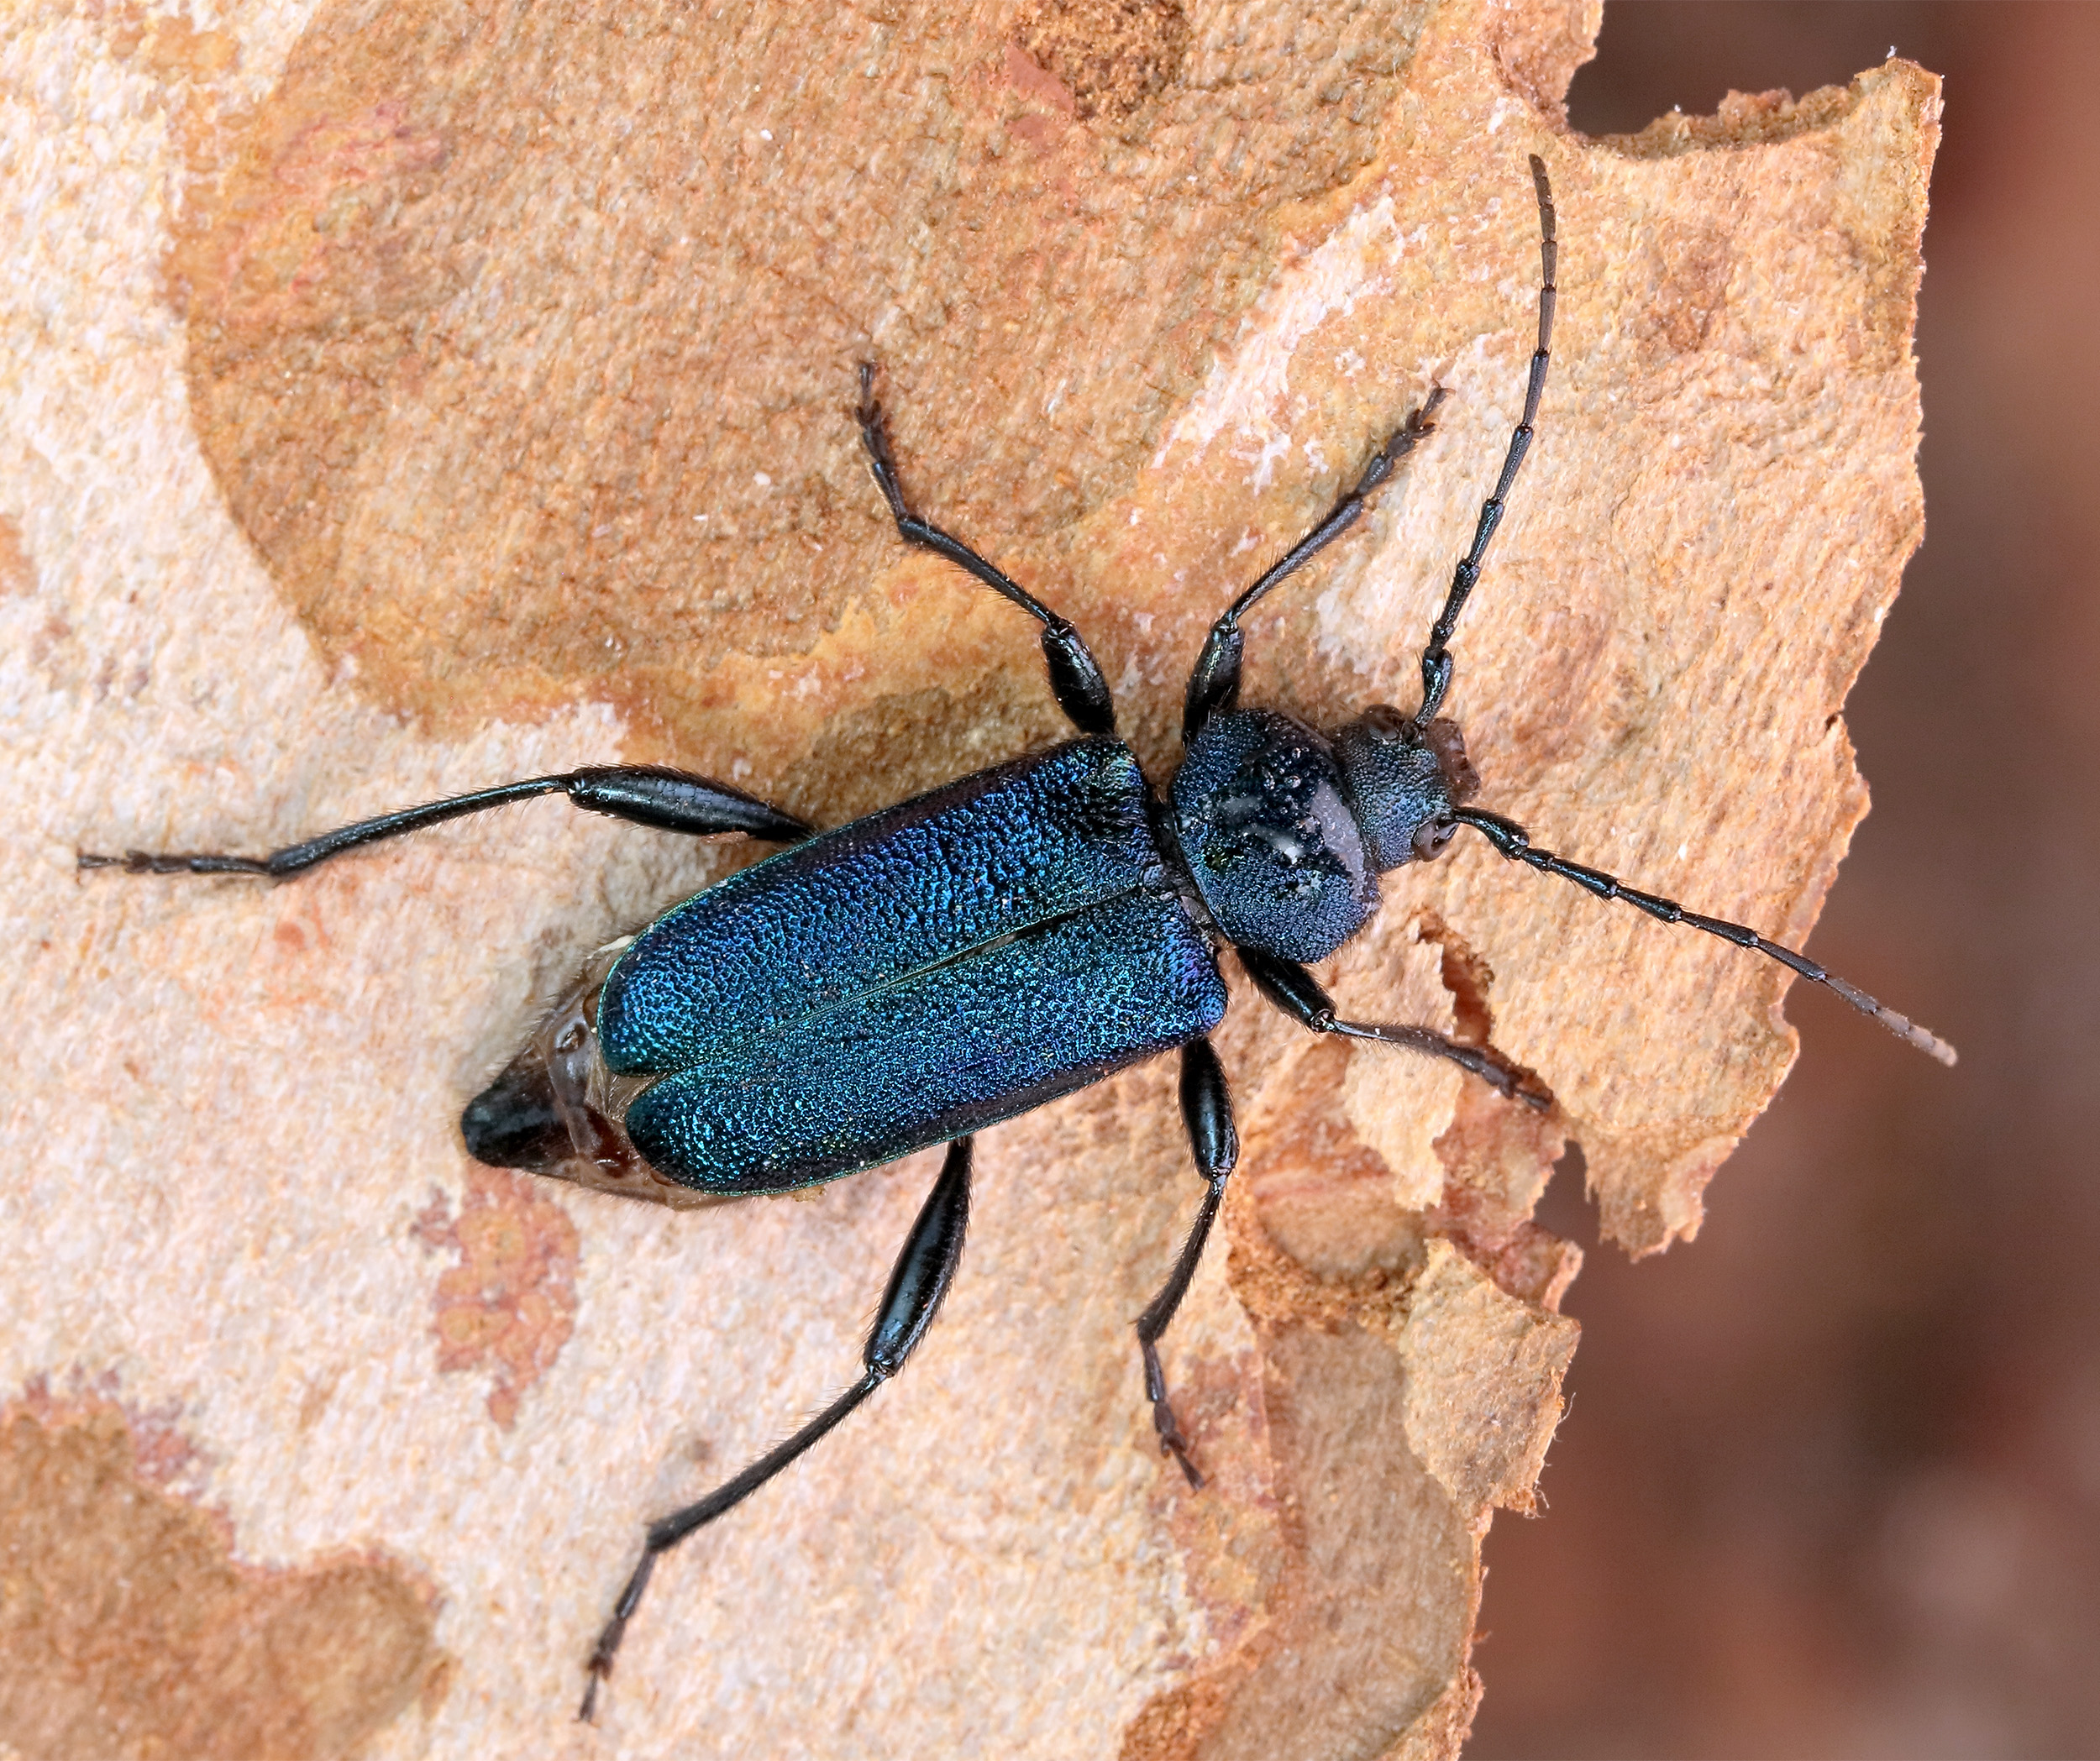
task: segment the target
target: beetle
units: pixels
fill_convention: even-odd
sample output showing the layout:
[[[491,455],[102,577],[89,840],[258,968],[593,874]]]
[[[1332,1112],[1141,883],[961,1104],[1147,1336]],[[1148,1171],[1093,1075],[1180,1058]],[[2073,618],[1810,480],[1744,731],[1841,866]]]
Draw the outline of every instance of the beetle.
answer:
[[[856,417],[870,470],[902,541],[948,559],[1038,621],[1049,689],[1078,736],[823,831],[728,784],[659,766],[602,766],[518,781],[360,821],[267,855],[81,853],[80,868],[291,878],[349,850],[530,797],[560,792],[583,810],[698,837],[733,833],[784,847],[596,953],[513,1061],[463,1112],[465,1146],[479,1161],[675,1203],[791,1191],[852,1175],[942,1143],[948,1154],[894,1266],[853,1385],[784,1442],[697,1502],[647,1525],[641,1556],[590,1654],[580,1717],[589,1719],[660,1556],[759,1490],[838,1425],[909,1360],[953,1282],[968,1224],[974,1134],[1169,1050],[1179,1052],[1179,1108],[1205,1196],[1164,1281],[1135,1325],[1158,1443],[1195,1487],[1203,1481],[1171,1403],[1158,1352],[1216,1221],[1238,1150],[1227,1080],[1209,1040],[1229,1000],[1218,957],[1229,945],[1259,993],[1304,1027],[1451,1061],[1516,1105],[1553,1105],[1540,1079],[1493,1051],[1418,1025],[1344,1019],[1308,968],[1362,931],[1380,905],[1383,875],[1440,856],[1462,828],[1480,833],[1503,857],[1776,959],[1949,1064],[1952,1048],[1795,951],[1537,846],[1516,821],[1472,804],[1481,788],[1457,724],[1440,714],[1453,675],[1450,643],[1533,439],[1548,369],[1556,298],[1557,218],[1545,165],[1532,156],[1542,264],[1537,323],[1521,418],[1420,658],[1421,701],[1412,713],[1377,704],[1330,734],[1278,711],[1239,705],[1245,619],[1268,594],[1342,535],[1434,424],[1446,393],[1437,385],[1383,443],[1320,521],[1215,619],[1187,682],[1182,763],[1163,794],[1120,739],[1107,682],[1079,632],[969,545],[911,510],[895,463],[872,364],[861,366]]]

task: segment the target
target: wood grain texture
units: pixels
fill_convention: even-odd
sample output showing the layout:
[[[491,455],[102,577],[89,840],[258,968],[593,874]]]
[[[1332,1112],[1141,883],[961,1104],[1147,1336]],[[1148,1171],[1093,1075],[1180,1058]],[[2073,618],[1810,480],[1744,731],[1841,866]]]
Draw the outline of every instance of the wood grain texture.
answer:
[[[1248,694],[1330,726],[1370,700],[1414,701],[1415,655],[1520,409],[1538,270],[1525,153],[1546,157],[1561,205],[1562,307],[1540,443],[1457,642],[1456,712],[1494,805],[1556,849],[1798,942],[1866,805],[1839,713],[1920,531],[1911,329],[1937,82],[1898,61],[1796,103],[1774,94],[1607,143],[1570,137],[1557,104],[1595,29],[1593,8],[1446,3],[797,8],[395,3],[233,7],[207,31],[144,10],[29,8],[6,28],[0,375],[0,605],[14,834],[1,858],[18,998],[0,1230],[13,1312],[0,1392],[77,1378],[178,1428],[239,1559],[276,1570],[374,1548],[435,1589],[444,1669],[366,1742],[365,1753],[1273,1757],[1454,1753],[1479,1690],[1467,1663],[1491,1511],[1529,1511],[1576,1329],[1556,1311],[1578,1257],[1529,1218],[1564,1142],[1578,1141],[1610,1236],[1643,1252],[1697,1230],[1702,1189],[1792,1059],[1777,968],[1504,867],[1476,841],[1393,884],[1378,925],[1322,972],[1349,1013],[1488,1035],[1560,1098],[1543,1121],[1389,1051],[1310,1041],[1243,1001],[1219,1040],[1247,1140],[1226,1230],[1169,1340],[1168,1366],[1211,1486],[1193,1497],[1151,1447],[1130,1331],[1196,1200],[1163,1064],[989,1135],[971,1246],[941,1328],[848,1431],[660,1572],[594,1732],[568,1723],[585,1650],[637,1543],[637,1523],[730,1472],[842,1381],[934,1158],[790,1199],[683,1214],[470,1171],[452,1120],[585,952],[743,857],[534,805],[353,858],[285,888],[75,878],[76,847],[265,848],[364,813],[531,773],[623,757],[685,763],[829,824],[1060,734],[1025,620],[894,541],[853,449],[852,367],[878,358],[911,493],[1083,625],[1148,764],[1171,766],[1181,680],[1208,621],[1439,379],[1453,401],[1362,531],[1254,622]]]

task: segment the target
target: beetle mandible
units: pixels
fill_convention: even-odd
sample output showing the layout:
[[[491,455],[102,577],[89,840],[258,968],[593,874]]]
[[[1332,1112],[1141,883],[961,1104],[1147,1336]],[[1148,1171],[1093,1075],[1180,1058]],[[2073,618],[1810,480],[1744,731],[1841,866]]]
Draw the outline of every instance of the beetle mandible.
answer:
[[[1532,156],[1542,256],[1536,337],[1521,418],[1420,656],[1421,700],[1413,713],[1376,705],[1330,735],[1276,711],[1239,707],[1244,618],[1341,533],[1436,423],[1441,385],[1390,434],[1321,520],[1213,623],[1185,690],[1184,762],[1162,796],[1116,734],[1110,691],[1081,633],[972,548],[913,511],[901,486],[870,365],[862,366],[857,418],[870,468],[901,538],[953,563],[1038,621],[1051,690],[1079,737],[965,778],[851,824],[821,831],[736,788],[659,766],[606,766],[527,779],[360,821],[259,858],[219,854],[80,855],[81,868],[290,878],[351,849],[526,798],[559,792],[585,810],[695,836],[733,833],[787,846],[598,952],[515,1059],[463,1114],[465,1147],[482,1162],[560,1176],[604,1190],[682,1197],[781,1192],[845,1177],[945,1142],[949,1152],[891,1273],[855,1383],[791,1437],[698,1502],[648,1524],[642,1555],[589,1655],[580,1716],[589,1719],[659,1557],[778,1475],[900,1370],[932,1322],[956,1272],[968,1217],[974,1133],[1177,1048],[1181,1112],[1205,1193],[1184,1246],[1135,1328],[1157,1438],[1194,1486],[1203,1482],[1169,1399],[1158,1349],[1205,1252],[1238,1150],[1226,1079],[1208,1038],[1227,1007],[1217,951],[1229,944],[1262,996],[1304,1027],[1449,1060],[1520,1105],[1552,1104],[1536,1076],[1424,1026],[1343,1019],[1309,969],[1364,928],[1380,904],[1381,874],[1439,856],[1462,827],[1481,833],[1502,857],[1775,958],[1947,1063],[1945,1044],[1797,951],[1536,846],[1515,821],[1471,804],[1480,787],[1457,723],[1439,715],[1453,676],[1450,643],[1532,440],[1548,369],[1556,296],[1556,215],[1544,163]]]

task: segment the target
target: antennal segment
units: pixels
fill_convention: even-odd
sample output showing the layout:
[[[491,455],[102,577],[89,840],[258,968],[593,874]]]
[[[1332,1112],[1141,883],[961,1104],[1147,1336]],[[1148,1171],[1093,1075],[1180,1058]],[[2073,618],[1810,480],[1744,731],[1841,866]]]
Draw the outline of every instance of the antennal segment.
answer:
[[[1472,546],[1457,568],[1445,605],[1431,630],[1420,661],[1424,688],[1423,702],[1415,719],[1417,727],[1426,727],[1441,707],[1451,682],[1452,663],[1446,647],[1467,600],[1477,581],[1488,546],[1500,522],[1509,493],[1532,439],[1550,359],[1550,344],[1556,305],[1557,240],[1556,216],[1547,172],[1540,156],[1529,158],[1539,206],[1541,236],[1541,272],[1537,343],[1531,359],[1524,414],[1515,431],[1494,493],[1483,503]]]
[[[1740,946],[1767,955],[1803,977],[1827,988],[1912,1046],[1951,1067],[1958,1058],[1953,1046],[1799,953],[1771,941],[1746,927],[1688,910],[1675,901],[1633,888],[1611,876],[1531,846],[1526,830],[1505,816],[1463,807],[1452,810],[1452,819],[1483,833],[1503,857],[1575,883],[1600,899],[1622,900],[1668,924],[1686,924]]]

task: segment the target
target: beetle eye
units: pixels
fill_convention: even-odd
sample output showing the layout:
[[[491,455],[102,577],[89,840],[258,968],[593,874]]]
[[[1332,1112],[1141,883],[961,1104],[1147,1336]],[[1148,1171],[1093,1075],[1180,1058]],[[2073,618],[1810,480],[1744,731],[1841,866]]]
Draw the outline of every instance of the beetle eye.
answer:
[[[1391,705],[1370,705],[1358,720],[1373,740],[1383,745],[1410,741],[1415,731],[1413,720]]]
[[[1411,841],[1417,859],[1426,862],[1436,859],[1449,844],[1457,830],[1456,821],[1431,820],[1424,822],[1415,833]]]

